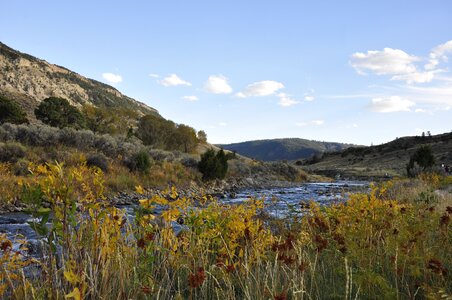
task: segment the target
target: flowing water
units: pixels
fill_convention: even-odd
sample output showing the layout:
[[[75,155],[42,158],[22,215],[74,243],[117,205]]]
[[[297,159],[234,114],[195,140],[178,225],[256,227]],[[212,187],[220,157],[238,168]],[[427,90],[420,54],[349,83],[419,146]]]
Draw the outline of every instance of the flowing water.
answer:
[[[245,190],[220,200],[225,203],[230,204],[238,204],[243,202],[252,197],[260,199],[264,199],[269,214],[278,217],[286,216],[290,211],[296,211],[308,207],[309,201],[314,201],[322,205],[328,205],[334,203],[346,201],[351,193],[360,191],[367,192],[369,184],[368,182],[348,181],[342,181],[331,183],[308,183],[302,184],[296,187],[249,190]],[[30,226],[27,222],[34,221],[30,215],[20,212],[0,215],[0,233],[6,233],[9,238],[13,240],[15,236],[20,235],[24,237],[28,240],[31,252],[35,251],[39,253],[39,237]],[[129,218],[132,219],[134,215],[135,205],[130,205],[120,207],[125,209]],[[174,223],[175,230],[180,230],[177,223]],[[13,246],[18,247],[18,243]]]
[[[306,183],[296,187],[284,188],[278,188],[254,190],[244,190],[231,197],[224,199],[224,202],[230,204],[241,203],[250,198],[264,199],[268,213],[276,217],[281,217],[292,211],[297,211],[308,208],[310,202],[313,201],[321,205],[329,205],[335,203],[346,201],[351,193],[360,192],[368,192],[369,183],[360,181],[341,181],[330,183]]]

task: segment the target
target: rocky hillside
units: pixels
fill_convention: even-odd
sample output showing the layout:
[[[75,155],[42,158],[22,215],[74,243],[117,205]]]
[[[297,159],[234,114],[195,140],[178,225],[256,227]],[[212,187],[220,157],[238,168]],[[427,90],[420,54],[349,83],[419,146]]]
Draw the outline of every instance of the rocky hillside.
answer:
[[[332,176],[341,175],[347,177],[381,177],[402,176],[406,176],[406,166],[409,161],[411,155],[422,145],[429,145],[435,158],[437,167],[443,164],[452,166],[452,133],[445,133],[437,135],[421,137],[422,136],[415,136],[403,137],[384,144],[367,147],[357,147],[349,148],[341,152],[326,154],[315,160],[308,160],[303,168],[311,172]]]
[[[61,66],[55,65],[27,54],[25,54],[13,49],[0,42],[0,95],[16,100],[25,110],[32,120],[34,117],[32,112],[39,102],[48,97],[52,96],[66,98],[74,105],[79,106],[88,103],[98,106],[113,107],[121,107],[130,108],[139,111],[141,114],[158,113],[155,109],[122,94],[116,89],[111,86],[105,84],[82,76]]]
[[[340,151],[354,145],[347,144],[328,142],[322,142],[296,138],[285,138],[283,139],[260,140],[254,141],[249,141],[240,143],[217,145],[227,150],[234,151],[240,154],[249,157],[265,161],[290,160],[298,160],[312,157],[314,155],[326,152]]]

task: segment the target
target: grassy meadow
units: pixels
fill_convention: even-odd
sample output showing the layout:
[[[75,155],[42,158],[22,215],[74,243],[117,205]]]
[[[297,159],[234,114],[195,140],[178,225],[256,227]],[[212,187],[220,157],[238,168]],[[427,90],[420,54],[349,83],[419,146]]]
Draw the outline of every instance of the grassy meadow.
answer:
[[[434,175],[423,175],[415,179],[391,181],[373,186],[369,194],[353,194],[347,203],[321,207],[313,203],[302,215],[295,213],[284,219],[274,219],[269,216],[261,199],[251,199],[244,204],[230,206],[204,195],[187,198],[179,195],[177,189],[171,187],[159,196],[148,197],[139,184],[135,190],[142,195],[134,222],[127,222],[125,212],[112,206],[104,196],[107,178],[99,168],[88,168],[84,162],[71,166],[56,164],[30,165],[31,175],[13,184],[35,218],[31,225],[43,237],[44,252],[39,258],[28,255],[27,241],[18,235],[15,241],[9,240],[4,234],[0,235],[0,297],[17,299],[451,299],[452,235],[451,227],[452,199],[450,193],[436,192],[451,184],[451,178]],[[9,166],[2,164],[2,175]],[[175,223],[182,228],[178,231],[173,229]]]

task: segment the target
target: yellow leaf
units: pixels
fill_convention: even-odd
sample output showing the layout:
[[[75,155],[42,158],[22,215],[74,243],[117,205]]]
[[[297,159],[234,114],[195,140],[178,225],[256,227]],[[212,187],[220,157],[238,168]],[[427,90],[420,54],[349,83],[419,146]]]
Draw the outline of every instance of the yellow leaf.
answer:
[[[156,204],[161,205],[168,205],[169,201],[164,198],[157,195],[156,195],[152,197],[151,201]]]
[[[136,186],[135,187],[136,192],[140,194],[144,194],[144,190],[142,186],[140,185]]]
[[[164,220],[168,222],[176,220],[177,218],[180,214],[179,210],[175,208],[172,208],[162,213],[162,217]]]
[[[71,270],[67,271],[64,271],[64,276],[67,281],[72,284],[78,283],[80,280],[78,276]]]
[[[151,205],[150,206],[151,200],[147,199],[140,199],[139,202],[140,206],[146,209],[150,209],[154,207],[155,206]]]
[[[81,300],[81,294],[78,288],[74,288],[72,292],[66,295],[65,294],[65,299],[72,298],[74,298],[76,300]]]

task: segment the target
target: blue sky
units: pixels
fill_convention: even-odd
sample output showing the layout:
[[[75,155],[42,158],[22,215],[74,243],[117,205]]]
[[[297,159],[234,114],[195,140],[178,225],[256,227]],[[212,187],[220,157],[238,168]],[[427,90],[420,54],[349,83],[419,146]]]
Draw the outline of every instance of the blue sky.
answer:
[[[383,143],[398,137],[429,131],[434,134],[452,131],[452,0],[414,1],[213,1],[32,1],[1,1],[0,41],[14,48],[70,69],[88,77],[111,84],[125,94],[156,108],[166,118],[207,131],[209,142],[226,143],[268,138],[296,137],[326,141],[335,141],[369,145]]]

